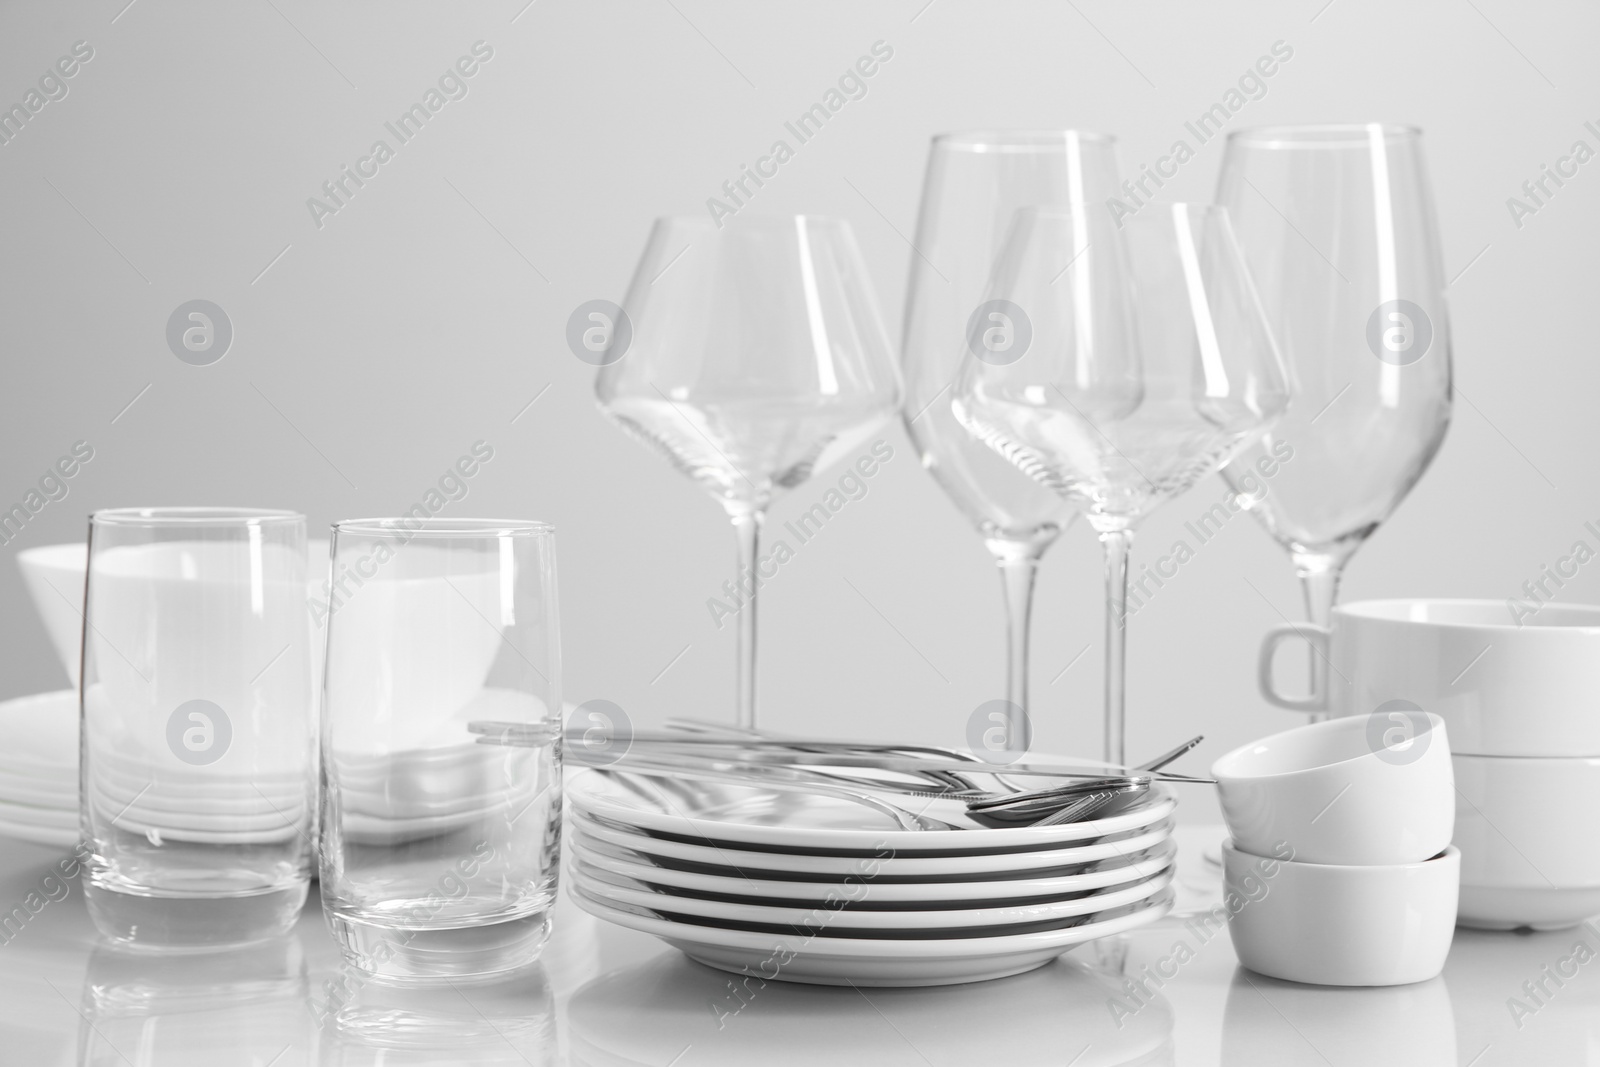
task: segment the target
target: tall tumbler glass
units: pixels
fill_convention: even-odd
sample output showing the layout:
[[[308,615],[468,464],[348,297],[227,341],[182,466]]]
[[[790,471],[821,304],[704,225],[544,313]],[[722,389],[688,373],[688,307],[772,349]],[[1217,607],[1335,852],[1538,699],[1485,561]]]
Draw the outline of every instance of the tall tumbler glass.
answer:
[[[204,948],[262,941],[288,931],[307,895],[311,862],[316,760],[304,516],[288,511],[212,508],[151,508],[96,511],[90,519],[81,690],[81,827],[90,849],[84,880],[87,907],[99,930],[114,941],[133,947]]]
[[[559,643],[553,528],[535,521],[364,519],[335,524],[322,728],[321,892],[325,918],[354,969],[394,980],[504,974],[534,961],[547,938],[558,869],[561,790]],[[538,725],[550,740],[540,748],[481,744],[468,725],[480,721]]]

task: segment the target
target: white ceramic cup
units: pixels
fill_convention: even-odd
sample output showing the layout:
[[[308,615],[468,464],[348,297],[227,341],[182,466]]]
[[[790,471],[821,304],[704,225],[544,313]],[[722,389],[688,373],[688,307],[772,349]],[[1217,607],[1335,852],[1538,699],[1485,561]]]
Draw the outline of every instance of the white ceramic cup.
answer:
[[[1328,629],[1305,623],[1276,627],[1263,638],[1258,670],[1261,693],[1272,703],[1291,710],[1330,712],[1335,715],[1366,715],[1397,701],[1443,717],[1457,752],[1487,755],[1541,757],[1600,756],[1600,606],[1546,604],[1530,615],[1496,600],[1395,599],[1351,603],[1335,607]],[[1295,697],[1282,694],[1273,686],[1272,659],[1278,644],[1293,636],[1304,637],[1328,663],[1328,692]]]
[[[1600,758],[1519,758],[1455,755],[1454,762],[1458,792],[1455,841],[1462,854],[1462,925],[1490,929],[1570,927],[1600,912],[1600,834],[1595,829],[1596,812],[1600,812]]]
[[[1426,981],[1440,974],[1451,945],[1456,918],[1462,854],[1453,847],[1423,862],[1375,866],[1328,865],[1268,860],[1238,850],[1230,840],[1223,847],[1229,930],[1240,963],[1252,971],[1288,981],[1334,986],[1387,986]]]
[[[1413,713],[1386,717],[1347,717],[1304,726],[1256,740],[1223,756],[1212,765],[1225,821],[1238,849],[1261,856],[1291,856],[1299,862],[1323,864],[1393,864],[1418,862],[1438,854],[1450,843],[1455,815],[1455,797],[1449,741],[1440,717]]]

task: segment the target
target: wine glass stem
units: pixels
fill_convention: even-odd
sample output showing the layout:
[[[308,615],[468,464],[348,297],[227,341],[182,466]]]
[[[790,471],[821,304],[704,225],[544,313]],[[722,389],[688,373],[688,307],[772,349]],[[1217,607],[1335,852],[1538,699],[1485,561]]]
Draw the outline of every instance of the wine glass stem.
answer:
[[[747,596],[738,615],[738,631],[736,693],[736,726],[753,730],[756,726],[756,651],[758,586],[760,579],[756,569],[758,554],[760,529],[764,518],[762,510],[753,510],[731,516],[738,542],[737,570],[734,584]]]
[[[1104,760],[1119,766],[1125,765],[1125,678],[1126,672],[1125,649],[1126,634],[1125,630],[1128,564],[1133,534],[1131,529],[1100,530],[1099,537],[1105,553],[1106,601],[1105,707]]]
[[[1331,624],[1331,614],[1337,599],[1339,585],[1345,560],[1338,557],[1319,554],[1297,554],[1293,554],[1293,562],[1301,582],[1309,621],[1317,626],[1325,628]],[[1332,707],[1328,663],[1315,645],[1311,645],[1309,653],[1309,693],[1323,693],[1328,699],[1328,707]],[[1328,711],[1311,712],[1309,721],[1314,723],[1328,718]]]
[[[1039,548],[1028,543],[1003,542],[990,544],[1000,569],[1007,620],[1007,646],[1008,654],[1006,693],[1008,721],[1006,727],[1010,747],[1020,748],[1030,737],[1031,732],[1025,726],[1028,704],[1031,606],[1040,556]]]

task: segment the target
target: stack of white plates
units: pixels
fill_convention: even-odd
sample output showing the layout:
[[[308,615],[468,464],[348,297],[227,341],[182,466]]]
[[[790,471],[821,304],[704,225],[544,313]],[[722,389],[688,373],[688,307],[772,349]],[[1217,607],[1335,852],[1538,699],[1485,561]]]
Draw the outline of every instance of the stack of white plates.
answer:
[[[72,847],[79,838],[78,769],[78,699],[76,691],[68,690],[34,695],[0,702],[0,734],[6,741],[0,748],[0,836],[58,847]]]
[[[899,986],[947,984],[1007,976],[1043,965],[1079,943],[1154,922],[1172,906],[1172,793],[1158,788],[1136,806],[1107,818],[1050,827],[913,831],[884,829],[884,816],[848,801],[737,785],[652,780],[613,771],[575,774],[569,789],[570,889],[579,906],[601,918],[660,937],[703,964],[760,978],[816,983]]]

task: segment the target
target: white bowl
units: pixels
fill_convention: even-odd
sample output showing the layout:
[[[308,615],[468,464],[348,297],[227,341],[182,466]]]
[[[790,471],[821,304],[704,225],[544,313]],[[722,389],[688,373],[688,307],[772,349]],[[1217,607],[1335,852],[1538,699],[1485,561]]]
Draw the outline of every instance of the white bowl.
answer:
[[[1593,823],[1600,808],[1600,758],[1531,758],[1458,755],[1453,757],[1458,792],[1455,841],[1462,854],[1461,925],[1490,929],[1508,929],[1525,926],[1543,930],[1569,927],[1600,911],[1600,834]]]
[[[17,562],[25,584],[44,625],[49,638],[74,687],[78,686],[87,550],[86,543],[69,543],[34,547],[18,552]]]
[[[87,544],[79,542],[39,546],[18,552],[17,560],[25,585],[44,624],[48,636],[75,689],[79,684],[85,575],[87,570]],[[309,600],[326,602],[321,590],[328,571],[329,543],[326,539],[308,540],[307,592]],[[315,639],[326,631],[318,627],[312,641],[314,674],[320,689],[321,642]],[[313,613],[314,622],[319,619],[318,613]]]
[[[1231,841],[1224,845],[1225,903],[1230,933],[1240,963],[1249,969],[1279,979],[1310,984],[1344,986],[1390,986],[1425,981],[1441,973],[1450,948],[1457,911],[1461,853],[1453,847],[1425,862],[1375,866],[1329,865],[1264,859],[1238,850]]]
[[[1217,780],[1223,816],[1239,849],[1261,856],[1291,857],[1302,863],[1384,865],[1419,862],[1439,854],[1451,841],[1455,799],[1447,733],[1439,716],[1420,717],[1408,742],[1396,743],[1395,726],[1386,719],[1347,717],[1295,728],[1254,741],[1219,758],[1210,769]]]

